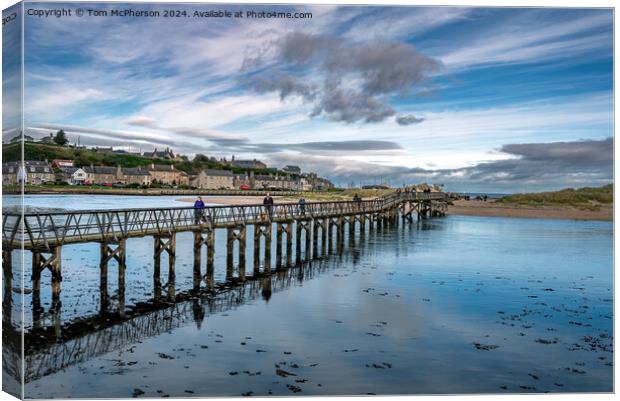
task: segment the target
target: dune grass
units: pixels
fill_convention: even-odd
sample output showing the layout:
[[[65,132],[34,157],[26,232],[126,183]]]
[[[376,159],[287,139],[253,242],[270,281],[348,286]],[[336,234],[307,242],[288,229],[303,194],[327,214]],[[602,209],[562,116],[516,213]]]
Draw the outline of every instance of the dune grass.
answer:
[[[510,205],[547,206],[567,206],[581,209],[596,210],[605,205],[613,205],[613,184],[609,184],[602,187],[587,187],[575,189],[571,188],[550,192],[516,194],[503,197],[495,202]]]

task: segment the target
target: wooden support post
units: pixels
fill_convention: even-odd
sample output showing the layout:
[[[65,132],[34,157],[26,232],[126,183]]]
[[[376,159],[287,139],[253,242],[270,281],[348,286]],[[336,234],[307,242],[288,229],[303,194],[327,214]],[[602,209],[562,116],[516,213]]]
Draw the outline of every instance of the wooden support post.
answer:
[[[314,258],[318,258],[319,257],[318,246],[318,233],[320,226],[318,220],[313,220],[312,223],[313,227],[313,231],[312,242],[313,240],[312,250]]]
[[[168,282],[167,286],[168,290],[168,298],[172,300],[175,296],[176,274],[175,270],[176,258],[176,233],[172,233],[166,236],[154,236],[154,281],[155,297],[158,298],[161,287],[160,269],[161,265],[161,254],[165,251],[168,255],[169,266],[168,273]]]
[[[161,237],[155,235],[154,240],[154,259],[153,278],[154,298],[158,300],[161,296],[161,287],[162,289],[161,280],[161,260],[160,256],[161,254],[162,242]]]
[[[56,310],[60,308],[60,303],[61,283],[62,279],[61,264],[61,246],[56,246],[51,249],[52,256],[46,262],[50,269],[52,273],[52,309]]]
[[[322,223],[321,238],[321,246],[322,254],[324,257],[327,253],[328,229],[329,231],[329,219],[325,218],[327,219],[323,219]]]
[[[120,239],[115,250],[112,250],[108,244],[106,244],[110,258],[115,258],[118,263],[118,309],[119,315],[124,316],[125,314],[125,289],[126,255],[126,239]]]
[[[270,274],[271,270],[271,259],[272,237],[272,225],[270,222],[263,230],[263,234],[265,238],[264,267],[263,272]]]
[[[282,223],[276,223],[276,269],[277,269],[281,268],[282,258],[282,239],[283,231],[284,231]]]
[[[193,291],[200,291],[200,285],[202,280],[201,265],[201,257],[202,247],[204,243],[204,240],[200,231],[194,231],[193,236],[194,236],[193,257],[194,261],[193,266]]]
[[[302,222],[298,219],[295,224],[296,226],[296,241],[295,248],[296,258],[296,262],[298,265],[301,261],[301,250]]]
[[[12,324],[11,320],[12,308],[12,282],[13,278],[12,267],[12,250],[5,246],[2,251],[2,262],[4,286],[3,291],[3,322],[7,328]]]
[[[237,239],[239,244],[239,263],[238,272],[240,280],[245,280],[246,272],[246,226],[242,224],[238,229]]]
[[[286,231],[286,260],[287,266],[291,266],[292,264],[292,248],[293,242],[292,244],[293,238],[292,234],[293,228],[293,224],[294,223],[290,222],[286,225],[285,233]]]
[[[2,254],[2,264],[4,284],[4,295],[6,299],[7,292],[10,296],[12,289],[12,281],[13,277],[12,266],[12,250],[7,248],[8,247],[3,247]]]
[[[260,251],[261,233],[262,227],[258,225],[254,225],[253,242],[253,275],[256,276],[260,273]]]
[[[363,214],[359,216],[359,222],[360,228],[359,232],[360,238],[361,239],[365,238],[366,230],[366,214]]]
[[[309,219],[305,223],[305,260],[310,260],[312,256],[312,223]]]
[[[176,267],[176,234],[172,233],[168,240],[167,247],[168,256],[169,262],[168,285],[168,296],[169,300],[173,300],[175,298],[176,276],[175,265]]]
[[[40,280],[42,268],[41,265],[41,261],[42,255],[38,252],[32,251],[32,270],[31,277],[32,281],[33,301],[33,307],[40,309]]]
[[[234,247],[234,242],[235,238],[234,233],[234,227],[227,227],[227,243],[226,248],[227,246],[226,269],[226,280],[229,280],[233,278],[233,269]]]
[[[106,312],[109,304],[108,283],[108,243],[100,243],[100,312],[102,313]]]
[[[325,223],[326,229],[326,234],[325,239],[326,237],[326,242],[324,243],[324,247],[326,247],[326,251],[329,255],[332,251],[332,243],[333,237],[332,226],[332,222],[331,218],[327,218]]]
[[[353,215],[348,217],[349,231],[349,240],[354,239],[355,235],[355,231],[356,221],[355,215]]]
[[[215,239],[216,231],[213,227],[211,230],[207,232],[205,242],[207,249],[207,263],[206,280],[208,288],[213,288],[214,284],[214,270],[215,248]]]

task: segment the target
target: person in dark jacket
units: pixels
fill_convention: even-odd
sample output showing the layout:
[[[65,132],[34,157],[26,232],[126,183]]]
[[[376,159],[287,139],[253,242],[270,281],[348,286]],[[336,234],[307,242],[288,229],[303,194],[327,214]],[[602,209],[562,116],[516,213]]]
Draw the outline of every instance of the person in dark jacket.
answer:
[[[204,221],[204,213],[205,205],[202,199],[203,198],[199,196],[197,200],[195,201],[194,206],[194,220],[195,224],[200,224],[201,221]]]
[[[264,197],[263,204],[264,205],[266,210],[270,220],[271,219],[272,219],[273,208],[274,202],[273,198],[271,197],[269,193]]]
[[[306,202],[305,198],[301,197],[298,202],[299,206],[299,210],[301,215],[305,216],[306,208]]]

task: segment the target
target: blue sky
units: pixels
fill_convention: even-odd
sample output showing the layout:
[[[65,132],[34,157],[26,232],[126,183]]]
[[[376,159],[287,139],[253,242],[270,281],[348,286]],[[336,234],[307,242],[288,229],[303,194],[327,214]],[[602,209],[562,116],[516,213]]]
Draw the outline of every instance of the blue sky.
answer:
[[[134,150],[170,146],[181,153],[260,159],[275,167],[297,163],[305,171],[315,171],[342,185],[388,181],[393,185],[424,181],[445,184],[448,189],[499,192],[528,191],[603,184],[612,181],[613,93],[613,12],[609,9],[413,7],[174,5],[177,10],[279,10],[312,12],[312,19],[239,19],[79,17],[47,18],[25,16],[25,119],[28,133],[37,138],[61,127],[84,144],[128,146]],[[75,4],[26,3],[25,9],[78,8]],[[99,10],[124,9],[128,4],[89,4],[81,7]],[[168,6],[142,4],[132,9],[165,10]],[[3,138],[11,136],[12,126],[3,126]]]

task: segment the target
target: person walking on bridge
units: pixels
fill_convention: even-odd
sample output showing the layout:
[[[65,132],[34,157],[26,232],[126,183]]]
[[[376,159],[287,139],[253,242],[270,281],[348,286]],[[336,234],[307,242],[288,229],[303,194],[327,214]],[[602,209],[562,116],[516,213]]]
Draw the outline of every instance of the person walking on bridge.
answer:
[[[353,198],[353,200],[355,203],[356,207],[358,210],[361,209],[362,202],[362,198],[357,194],[355,194]]]
[[[194,222],[196,225],[205,220],[204,212],[205,206],[201,196],[198,196],[198,197],[194,204]]]
[[[269,193],[267,193],[267,194],[263,200],[263,205],[264,205],[270,220],[272,219],[273,208],[274,202],[273,198],[271,197]]]
[[[306,201],[304,197],[301,197],[298,202],[300,214],[303,216],[305,216],[306,210]]]

